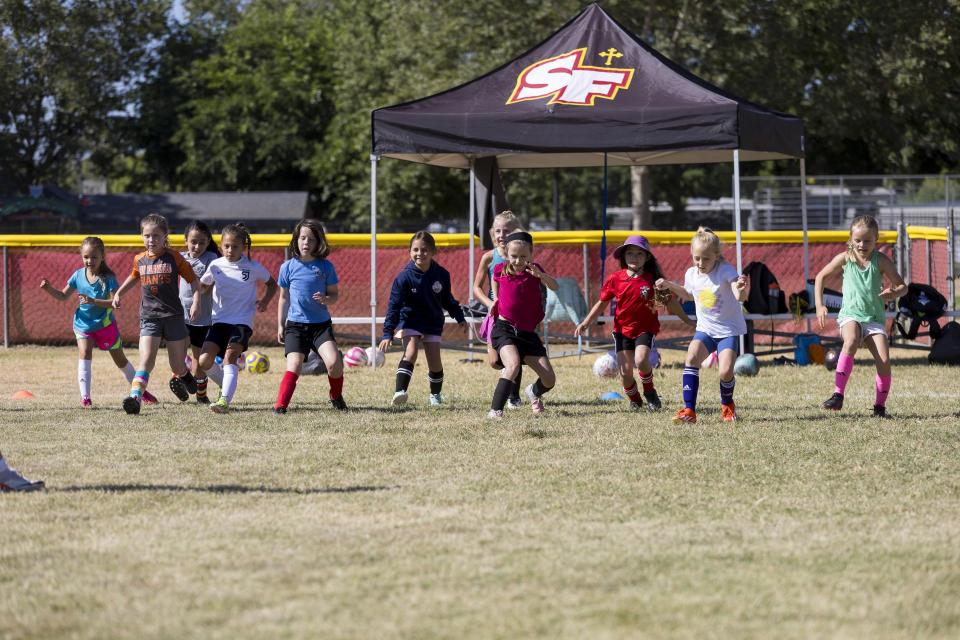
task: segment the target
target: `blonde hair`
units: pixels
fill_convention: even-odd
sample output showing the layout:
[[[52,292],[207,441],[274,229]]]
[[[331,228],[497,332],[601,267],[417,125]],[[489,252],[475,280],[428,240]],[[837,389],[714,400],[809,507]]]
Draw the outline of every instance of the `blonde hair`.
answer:
[[[507,243],[504,247],[506,251],[511,245],[524,246],[529,250],[531,261],[533,256],[533,245],[525,240],[516,239]],[[504,264],[503,273],[510,275],[516,275],[519,271],[515,271],[512,264],[509,261]]]
[[[875,240],[879,240],[879,226],[875,218],[870,215],[861,215],[856,217],[851,221],[850,228],[851,237],[854,227],[863,227],[872,232]],[[855,252],[852,239],[848,238],[847,245],[847,261],[855,260]]]
[[[691,241],[691,249],[696,242],[706,248],[712,250],[716,257],[718,262],[724,261],[721,246],[721,241],[718,235],[710,228],[701,226],[695,233]]]
[[[510,227],[512,232],[523,230],[520,220],[511,210],[505,210],[494,216],[489,231],[489,233],[491,240],[495,241],[494,232],[493,227],[499,222],[503,223],[506,226]]]

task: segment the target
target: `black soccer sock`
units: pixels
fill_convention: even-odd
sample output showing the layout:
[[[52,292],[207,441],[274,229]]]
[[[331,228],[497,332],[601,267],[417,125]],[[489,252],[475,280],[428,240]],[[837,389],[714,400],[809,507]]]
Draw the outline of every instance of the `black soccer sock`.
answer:
[[[499,411],[503,410],[507,400],[510,391],[514,384],[514,382],[507,378],[500,378],[495,389],[492,400],[491,409]]]
[[[441,370],[428,372],[428,378],[431,394],[439,394],[442,389],[444,378],[443,369],[439,369]]]
[[[516,377],[514,381],[514,385],[510,392],[509,399],[512,401],[519,401],[520,397],[520,393],[522,381],[522,366],[520,366]]]
[[[396,385],[395,390],[396,392],[407,391],[413,372],[414,364],[405,360],[401,360],[398,364],[396,375]]]
[[[554,387],[545,387],[542,383],[541,379],[539,377],[532,386],[532,391],[535,396],[540,397],[551,390]]]

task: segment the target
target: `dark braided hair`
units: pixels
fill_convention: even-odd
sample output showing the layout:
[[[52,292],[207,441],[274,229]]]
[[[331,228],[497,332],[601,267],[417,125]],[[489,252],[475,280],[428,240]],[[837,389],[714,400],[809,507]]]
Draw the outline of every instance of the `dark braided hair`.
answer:
[[[184,235],[185,241],[190,233],[195,230],[205,234],[208,238],[208,245],[207,250],[212,252],[218,257],[222,257],[222,254],[218,246],[213,237],[212,232],[208,225],[204,222],[200,220],[192,220],[185,230]]]
[[[221,237],[227,235],[231,235],[240,240],[245,246],[248,258],[250,258],[250,253],[252,246],[252,240],[251,235],[243,222],[238,222],[224,227],[221,232]]]

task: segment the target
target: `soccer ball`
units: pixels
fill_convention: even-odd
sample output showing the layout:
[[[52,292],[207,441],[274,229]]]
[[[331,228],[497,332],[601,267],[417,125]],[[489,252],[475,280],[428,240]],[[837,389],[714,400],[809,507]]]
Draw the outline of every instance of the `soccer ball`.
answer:
[[[706,359],[702,362],[702,368],[708,368],[713,367],[718,365],[718,353],[715,351],[710,353]]]
[[[254,351],[247,354],[245,359],[246,369],[252,373],[265,373],[269,370],[270,364],[269,359],[266,354],[258,351]]]
[[[836,369],[840,352],[837,348],[831,348],[826,350],[824,354],[824,365],[829,371],[833,371]]]
[[[356,346],[349,349],[343,357],[345,363],[348,367],[355,368],[364,366],[368,363],[367,354],[363,348],[358,346]]]
[[[384,353],[375,347],[369,347],[364,351],[368,362],[372,361],[377,369],[378,368],[383,366],[385,362],[385,358]]]
[[[753,376],[757,375],[760,366],[758,360],[754,354],[743,354],[736,359],[734,366],[734,373],[738,375],[749,376]]]
[[[611,353],[607,353],[598,357],[595,361],[592,368],[595,375],[602,378],[611,378],[616,376],[619,369],[615,355]]]

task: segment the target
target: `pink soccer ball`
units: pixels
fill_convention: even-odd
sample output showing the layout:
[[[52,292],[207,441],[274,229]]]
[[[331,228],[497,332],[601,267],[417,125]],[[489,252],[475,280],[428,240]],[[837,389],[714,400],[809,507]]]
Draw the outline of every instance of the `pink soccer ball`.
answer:
[[[368,361],[366,352],[362,347],[356,346],[349,349],[344,355],[344,363],[351,368],[358,368],[366,365]]]

